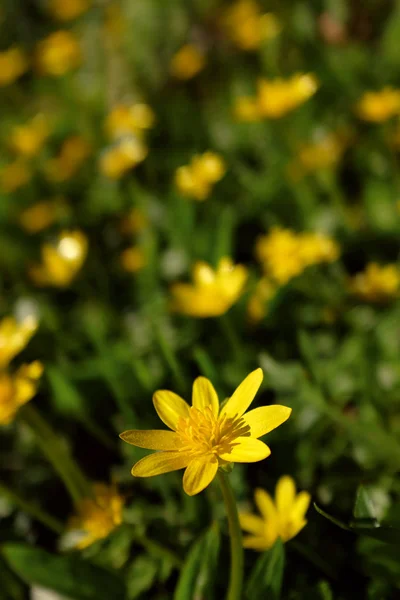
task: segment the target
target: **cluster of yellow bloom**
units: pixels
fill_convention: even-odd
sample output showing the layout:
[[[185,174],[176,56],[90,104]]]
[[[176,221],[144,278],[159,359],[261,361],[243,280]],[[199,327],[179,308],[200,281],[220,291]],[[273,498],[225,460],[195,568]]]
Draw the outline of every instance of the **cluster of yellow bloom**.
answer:
[[[335,262],[339,256],[339,248],[334,240],[321,234],[306,232],[300,233],[274,226],[268,234],[259,238],[256,245],[256,254],[262,265],[266,275],[279,285],[284,285],[291,279],[300,274],[309,266],[325,262]]]
[[[68,529],[78,535],[78,541],[74,544],[76,548],[83,549],[89,546],[95,542],[106,537],[116,528],[122,523],[122,512],[124,504],[124,498],[118,494],[115,486],[108,486],[102,483],[97,483],[93,485],[93,496],[81,500],[78,504],[76,510],[76,514],[70,519]]]
[[[26,346],[37,328],[37,321],[30,317],[18,324],[13,317],[6,317],[0,323],[0,425],[7,425],[12,421],[19,408],[26,403],[36,394],[38,382],[43,372],[43,365],[38,361],[23,365],[13,372],[9,370],[10,363]]]
[[[244,547],[260,551],[265,551],[272,547],[279,537],[284,543],[296,536],[307,523],[305,516],[312,498],[308,492],[303,491],[296,495],[296,488],[294,480],[289,476],[283,476],[278,481],[275,492],[275,502],[264,489],[255,489],[255,502],[261,516],[243,512],[239,514],[240,522],[242,529],[249,533],[243,540]]]
[[[203,52],[196,46],[192,44],[185,44],[173,57],[170,64],[170,72],[173,77],[183,80],[189,80],[199,73],[205,67],[205,57]]]
[[[27,58],[22,49],[17,46],[14,46],[5,51],[0,52],[0,87],[4,87],[12,84],[28,70],[29,63]]]
[[[350,139],[349,133],[342,132],[336,133],[327,133],[314,142],[304,144],[300,147],[296,159],[289,165],[289,172],[292,177],[297,178],[307,173],[311,173],[315,171],[334,168],[339,163],[348,144]]]
[[[366,92],[362,97],[356,106],[356,111],[359,117],[363,120],[378,123],[384,122],[393,117],[400,114],[400,90],[389,87],[386,87],[381,90],[376,92]]]
[[[48,160],[45,166],[45,170],[48,180],[57,183],[66,181],[74,177],[81,167],[89,157],[92,151],[92,147],[88,140],[80,135],[73,135],[64,140],[57,156]]]
[[[264,79],[259,79],[256,97],[245,96],[237,98],[234,109],[234,113],[238,121],[257,121],[263,118],[274,119],[278,119],[284,116],[305,102],[314,95],[318,88],[318,82],[316,78],[313,74],[306,74],[298,73],[287,79],[278,78],[270,80]]]
[[[219,181],[225,175],[226,169],[224,160],[216,153],[210,151],[200,155],[195,155],[192,159],[189,165],[185,165],[178,168],[175,174],[175,183],[178,190],[184,196],[200,201],[204,201],[210,195],[213,185]]]
[[[349,287],[350,291],[364,301],[376,303],[383,303],[399,296],[400,288],[400,271],[397,265],[392,264],[383,266],[373,262],[368,264],[364,272],[359,273],[352,278],[349,283]]]
[[[221,258],[216,270],[206,263],[201,261],[195,263],[192,272],[193,284],[183,283],[174,284],[171,289],[172,299],[172,310],[190,316],[201,318],[218,316],[224,314],[238,299],[242,293],[248,276],[246,268],[242,265],[236,265],[228,258]]]
[[[114,144],[103,151],[100,161],[100,168],[103,174],[112,179],[119,179],[129,171],[145,159],[148,153],[148,149],[145,143],[144,136],[146,131],[154,126],[155,118],[154,113],[148,105],[141,103],[129,105],[118,105],[108,115],[105,122],[105,130],[108,137]]]
[[[30,267],[29,274],[34,283],[39,286],[46,286],[65,287],[70,284],[84,263],[88,249],[88,242],[86,236],[80,231],[60,232],[56,244],[44,244],[42,248],[42,263],[38,265],[33,265]]]
[[[271,13],[262,14],[259,5],[253,0],[238,0],[226,9],[222,17],[221,22],[222,26],[230,40],[239,48],[246,51],[257,49],[261,44],[277,37],[281,31],[282,27],[279,21],[275,15]]]
[[[89,9],[92,0],[49,0],[49,6],[48,6],[50,14],[55,18],[61,21],[68,21],[73,20],[80,16]]]
[[[41,231],[49,227],[57,220],[58,216],[66,210],[66,206],[64,198],[60,197],[51,200],[41,201],[25,209],[19,214],[18,219],[20,226],[28,233],[33,234]]]
[[[59,30],[51,34],[46,38],[37,44],[35,59],[35,65],[40,75],[59,77],[81,66],[82,54],[80,45],[76,37],[72,32],[65,30]]]

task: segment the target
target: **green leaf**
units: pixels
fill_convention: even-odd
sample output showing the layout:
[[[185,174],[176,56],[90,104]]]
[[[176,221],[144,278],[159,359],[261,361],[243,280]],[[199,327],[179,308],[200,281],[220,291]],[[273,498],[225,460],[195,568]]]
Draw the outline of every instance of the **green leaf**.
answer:
[[[142,555],[132,562],[127,575],[127,595],[130,600],[134,600],[144,592],[150,589],[157,574],[157,565],[153,558]]]
[[[22,578],[29,585],[39,585],[78,600],[119,600],[124,600],[125,596],[124,585],[120,577],[113,573],[92,564],[76,555],[62,556],[57,556],[40,549],[17,543],[8,543],[2,547],[2,552],[10,568]]]
[[[201,536],[201,538],[194,543],[189,553],[184,565],[174,593],[174,600],[210,600],[216,573],[220,543],[220,532],[217,524],[213,523],[207,532]]]
[[[355,519],[376,519],[374,507],[372,501],[369,496],[368,492],[364,486],[362,484],[358,487],[356,499],[353,510],[353,515]]]
[[[278,600],[281,596],[281,592],[284,568],[285,560],[284,545],[279,537],[273,547],[262,554],[256,563],[250,576],[248,584],[246,588],[246,596],[251,600],[265,600],[266,597],[269,600]]]
[[[345,530],[349,531],[351,530],[349,526],[335,517],[326,512],[322,509],[314,502],[313,505],[317,512],[337,526]]]

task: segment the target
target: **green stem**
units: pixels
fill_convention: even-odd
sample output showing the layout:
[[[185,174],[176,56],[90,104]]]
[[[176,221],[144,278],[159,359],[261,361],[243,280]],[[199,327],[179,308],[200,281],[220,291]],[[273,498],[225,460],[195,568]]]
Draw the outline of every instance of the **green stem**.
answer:
[[[28,404],[19,411],[19,418],[23,420],[35,434],[36,440],[42,451],[52,465],[63,481],[74,502],[77,503],[83,498],[91,495],[90,485],[86,478],[67,450],[62,444],[59,437],[33,406]]]
[[[243,365],[244,363],[244,357],[242,351],[242,347],[236,332],[235,328],[233,327],[228,314],[223,314],[219,319],[223,332],[223,333],[232,349],[232,352],[238,364]]]
[[[23,511],[42,523],[57,534],[61,534],[64,530],[64,526],[63,523],[36,505],[18,495],[18,493],[11,489],[3,483],[0,483],[0,494],[8,499],[11,503],[16,505]]]
[[[229,527],[231,554],[231,570],[229,587],[227,596],[227,600],[241,600],[242,596],[243,573],[244,561],[244,555],[242,543],[242,536],[235,498],[227,476],[223,471],[219,470],[218,475],[219,482],[223,496],[227,514]]]

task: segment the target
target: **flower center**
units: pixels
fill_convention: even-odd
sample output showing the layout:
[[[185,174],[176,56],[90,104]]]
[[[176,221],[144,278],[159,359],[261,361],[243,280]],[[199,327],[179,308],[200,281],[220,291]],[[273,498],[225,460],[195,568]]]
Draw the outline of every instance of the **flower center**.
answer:
[[[215,417],[210,406],[207,406],[203,411],[191,406],[189,417],[185,419],[181,418],[176,431],[180,438],[181,444],[180,451],[188,453],[194,456],[203,456],[209,454],[219,455],[231,452],[232,448],[238,444],[234,441],[239,437],[250,437],[250,426],[246,424],[243,418],[238,416],[228,417],[225,415],[221,417]]]

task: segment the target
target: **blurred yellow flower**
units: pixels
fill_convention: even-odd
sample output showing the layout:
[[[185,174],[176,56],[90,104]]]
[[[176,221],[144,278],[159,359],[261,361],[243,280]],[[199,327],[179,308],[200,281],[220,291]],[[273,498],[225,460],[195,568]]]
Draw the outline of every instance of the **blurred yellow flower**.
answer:
[[[311,172],[335,167],[340,160],[346,147],[347,140],[341,135],[332,133],[328,133],[318,141],[302,145],[299,150],[296,163],[300,170],[304,172]]]
[[[32,317],[26,317],[22,322],[18,322],[12,317],[6,317],[0,321],[0,370],[3,370],[10,363],[13,358],[23,350],[36,331],[38,326],[37,320]]]
[[[366,92],[359,101],[356,107],[356,111],[359,117],[364,120],[377,123],[381,123],[391,118],[400,113],[400,90],[389,87],[386,87],[381,90],[376,92]]]
[[[90,155],[92,151],[92,146],[83,136],[77,135],[73,135],[64,140],[57,157],[47,160],[45,167],[46,176],[50,181],[58,183],[66,181],[72,178],[81,167]]]
[[[195,155],[192,159],[190,164],[178,168],[175,174],[175,184],[179,192],[183,195],[196,200],[201,201],[205,200],[210,194],[212,190],[212,186],[224,176],[226,171],[226,166],[224,160],[216,153],[210,151],[200,155]]]
[[[13,419],[19,408],[33,398],[36,393],[38,385],[38,381],[43,373],[43,366],[38,360],[31,363],[22,365],[15,373],[11,374],[4,371],[0,373],[0,425],[8,425]]]
[[[131,134],[138,136],[144,131],[153,127],[155,122],[155,116],[150,106],[143,103],[135,103],[137,104],[126,105],[124,104],[116,106],[107,116],[105,122],[105,129],[107,136],[111,139],[117,139],[123,136]]]
[[[220,260],[216,270],[206,263],[201,261],[196,262],[192,271],[193,284],[185,283],[176,283],[171,288],[172,300],[172,309],[182,314],[200,318],[219,316],[227,312],[242,294],[248,276],[247,269],[242,265],[234,265],[231,259],[225,257]]]
[[[249,533],[243,540],[243,547],[260,551],[265,551],[272,547],[279,537],[284,543],[293,538],[303,529],[307,522],[305,516],[311,500],[311,495],[307,492],[303,491],[296,495],[296,488],[294,480],[289,476],[282,476],[278,481],[275,492],[275,502],[267,492],[261,488],[255,489],[255,501],[261,516],[243,512],[239,514],[240,523],[243,530]]]
[[[5,193],[11,193],[28,184],[32,178],[32,173],[28,164],[23,160],[19,158],[7,165],[3,166],[0,172],[0,181],[2,189]]]
[[[205,67],[205,58],[203,53],[193,44],[185,44],[173,57],[170,64],[170,72],[172,76],[182,80],[189,80],[199,73]]]
[[[400,272],[398,266],[394,264],[383,266],[371,261],[367,266],[364,272],[359,273],[350,279],[349,285],[350,291],[364,301],[378,303],[385,302],[398,297],[400,289]]]
[[[146,260],[142,249],[138,247],[133,246],[124,250],[120,256],[120,260],[122,268],[126,271],[130,273],[135,273],[141,270],[145,265]]]
[[[42,75],[56,76],[60,76],[64,75],[70,71],[76,69],[80,64],[82,59],[80,46],[78,40],[71,32],[64,30],[60,30],[51,34],[45,39],[39,42],[36,49],[36,64],[39,71]]]
[[[234,106],[234,116],[238,121],[247,122],[251,122],[260,121],[261,115],[258,104],[257,99],[252,97],[247,96],[244,96],[236,98]]]
[[[323,262],[334,262],[339,256],[339,248],[335,241],[321,234],[307,232],[297,233],[290,230],[274,226],[268,234],[259,238],[256,244],[256,254],[264,269],[266,274],[279,284],[284,285],[291,279],[303,272],[306,267]]]
[[[27,123],[13,128],[10,134],[9,144],[13,151],[23,156],[32,157],[38,154],[45,142],[50,132],[48,121],[41,113]]]
[[[61,21],[67,21],[75,19],[88,10],[91,4],[91,0],[48,0],[49,4],[49,10],[52,16]]]
[[[148,149],[140,138],[132,135],[123,138],[112,146],[103,151],[100,160],[100,171],[107,177],[111,179],[119,179],[145,159],[148,153]]]
[[[25,54],[20,47],[16,46],[0,53],[0,87],[4,87],[9,85],[16,81],[16,80],[28,70],[28,62]]]
[[[282,28],[278,18],[272,13],[268,13],[262,14],[259,5],[253,0],[236,0],[224,13],[222,19],[222,24],[226,31],[227,35],[236,46],[245,51],[257,49],[263,42],[268,41],[278,36]]]
[[[314,95],[318,88],[318,82],[315,75],[298,73],[287,79],[276,78],[272,80],[262,79],[259,80],[257,98],[258,106],[261,116],[273,119],[281,118],[305,102]]]
[[[266,316],[269,302],[275,295],[277,288],[267,277],[263,277],[258,281],[254,291],[248,302],[247,311],[250,321],[256,323],[262,320]]]
[[[79,501],[76,510],[76,514],[69,520],[68,529],[81,534],[75,547],[82,550],[99,540],[105,538],[122,523],[122,513],[124,505],[124,498],[119,494],[114,486],[108,486],[102,483],[97,483],[93,485],[93,497],[88,497]]]
[[[39,232],[47,228],[55,222],[58,216],[59,209],[63,202],[63,198],[38,202],[22,211],[19,215],[18,219],[20,225],[26,232],[31,234]]]
[[[173,392],[165,390],[156,391],[153,397],[153,403],[158,416],[172,431],[158,430],[145,431],[133,430],[124,432],[120,436],[123,440],[135,446],[158,451],[142,459],[132,467],[132,475],[138,477],[149,477],[185,468],[183,479],[183,490],[191,496],[199,493],[209,485],[216,475],[219,467],[232,463],[256,462],[267,458],[271,452],[268,446],[259,439],[286,421],[291,413],[291,408],[279,405],[265,406],[254,409],[246,413],[262,382],[263,374],[261,369],[256,369],[245,378],[221,409],[217,394],[211,382],[206,377],[199,377],[193,382],[192,403],[191,408],[183,399]]]
[[[88,242],[84,233],[80,231],[63,231],[59,236],[56,245],[44,244],[42,248],[42,264],[30,266],[29,274],[36,285],[41,286],[67,287],[75,277],[81,268],[86,258],[88,247]]]

